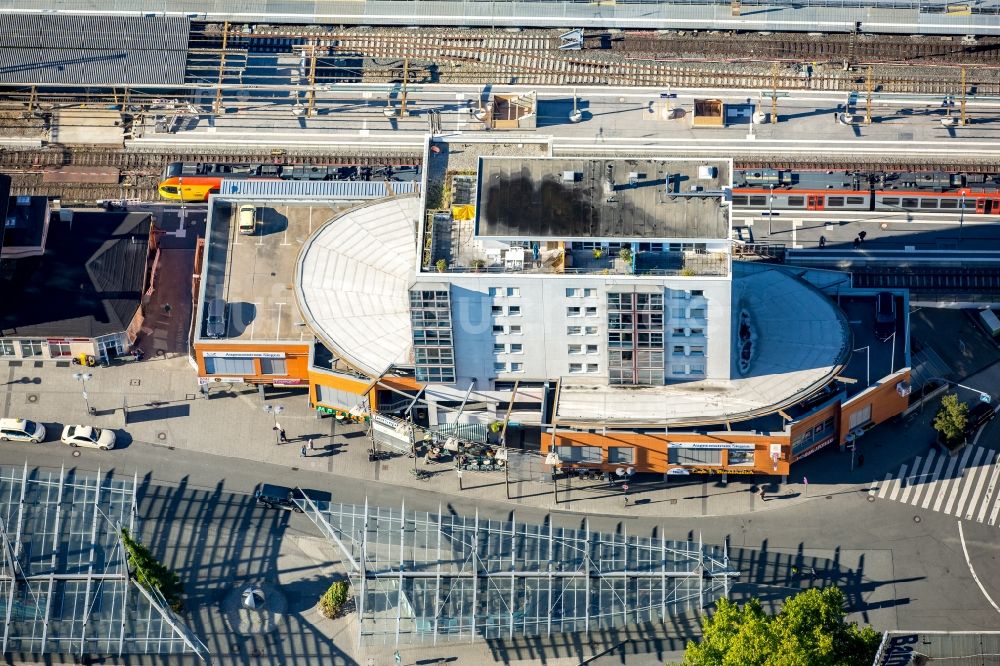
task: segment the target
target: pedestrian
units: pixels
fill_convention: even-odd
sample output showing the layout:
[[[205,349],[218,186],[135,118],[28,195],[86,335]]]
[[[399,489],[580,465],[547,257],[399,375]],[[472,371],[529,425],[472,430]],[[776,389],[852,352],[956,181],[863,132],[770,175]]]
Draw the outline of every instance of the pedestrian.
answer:
[[[285,429],[279,427],[279,441],[282,443],[287,443],[288,441]]]
[[[624,506],[627,507],[628,505],[628,497],[626,494],[624,497]]]
[[[313,439],[311,437],[307,439],[308,443],[308,446],[310,451],[314,451],[315,450],[314,443]]]
[[[821,249],[825,248],[826,244],[826,239],[824,235],[821,235],[819,239],[819,248]]]
[[[863,466],[864,462],[864,458],[865,459],[863,454],[859,454],[857,459],[858,463],[858,467],[859,467]]]
[[[761,500],[766,501],[766,491],[765,489],[762,485],[759,489],[759,493],[758,493],[761,499]]]
[[[865,239],[867,235],[866,231],[863,230],[859,232],[858,237],[862,243]]]
[[[307,446],[303,444],[300,450],[300,457],[307,457]]]
[[[860,237],[856,237],[853,242],[853,247],[855,250],[859,249],[861,245],[861,241]]]

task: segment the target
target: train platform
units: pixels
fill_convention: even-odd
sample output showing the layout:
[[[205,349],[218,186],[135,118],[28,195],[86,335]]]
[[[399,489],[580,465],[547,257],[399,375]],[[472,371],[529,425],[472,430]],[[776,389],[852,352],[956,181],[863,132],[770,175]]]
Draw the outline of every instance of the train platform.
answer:
[[[912,2],[896,0],[871,0],[859,3],[836,0],[806,0],[798,3],[721,1],[681,2],[638,2],[629,0],[588,2],[495,0],[491,2],[408,0],[377,0],[359,1],[321,0],[305,3],[268,3],[264,6],[233,3],[226,0],[173,0],[163,3],[146,0],[118,0],[95,11],[93,3],[86,0],[62,0],[55,2],[31,0],[8,6],[0,12],[126,16],[157,15],[220,22],[425,26],[610,28],[649,30],[725,30],[827,32],[849,33],[859,30],[870,33],[974,35],[1000,35],[1000,1],[992,0],[977,2]]]

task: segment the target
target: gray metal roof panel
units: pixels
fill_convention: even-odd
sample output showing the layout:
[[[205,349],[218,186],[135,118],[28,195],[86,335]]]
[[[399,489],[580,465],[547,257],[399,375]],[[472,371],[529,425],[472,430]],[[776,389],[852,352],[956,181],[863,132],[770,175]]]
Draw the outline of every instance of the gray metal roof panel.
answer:
[[[222,183],[220,191],[225,195],[278,198],[307,198],[352,200],[377,199],[395,195],[411,194],[417,191],[418,183],[411,181],[314,181],[225,179]]]

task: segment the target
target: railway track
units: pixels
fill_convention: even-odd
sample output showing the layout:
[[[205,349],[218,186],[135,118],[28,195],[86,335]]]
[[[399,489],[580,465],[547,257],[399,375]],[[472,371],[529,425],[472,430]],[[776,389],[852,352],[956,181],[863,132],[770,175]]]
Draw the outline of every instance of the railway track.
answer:
[[[375,166],[393,166],[410,165],[421,162],[419,156],[398,154],[352,155],[341,153],[290,153],[235,152],[231,150],[227,152],[171,153],[105,149],[72,149],[67,146],[48,149],[0,151],[0,170],[12,177],[12,194],[21,195],[59,197],[64,203],[84,203],[102,199],[125,199],[158,200],[157,183],[164,167],[171,162],[267,163],[308,165],[354,163]],[[121,177],[117,184],[80,183],[43,183],[44,172],[68,166],[79,167],[107,167],[120,169]]]
[[[883,64],[873,75],[877,89],[887,92],[927,94],[957,94],[961,75],[959,64],[969,65],[967,86],[980,94],[1000,94],[1000,37],[967,44],[957,41],[860,36],[716,35],[627,33],[618,36],[596,35],[584,44],[609,44],[612,48],[587,48],[577,51],[560,51],[558,31],[504,32],[500,31],[349,29],[255,26],[252,33],[239,26],[231,26],[226,47],[251,53],[301,54],[314,48],[321,58],[344,61],[344,79],[383,82],[402,80],[403,63],[424,82],[487,84],[644,86],[781,88],[848,92],[864,90],[866,74],[843,70],[842,62]],[[202,51],[222,47],[221,28],[216,32],[196,31],[190,42]]]

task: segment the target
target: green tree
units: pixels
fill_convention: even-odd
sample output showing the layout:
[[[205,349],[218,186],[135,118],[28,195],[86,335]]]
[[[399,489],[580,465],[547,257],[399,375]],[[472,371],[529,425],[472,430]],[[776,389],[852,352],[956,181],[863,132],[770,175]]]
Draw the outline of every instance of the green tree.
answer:
[[[957,441],[963,437],[968,420],[968,407],[965,403],[960,401],[956,393],[952,393],[943,396],[940,407],[934,418],[933,426],[947,441]]]
[[[766,613],[757,599],[752,599],[742,607],[725,599],[719,601],[715,613],[702,619],[702,641],[688,643],[683,664],[689,666],[866,666],[872,663],[882,636],[869,626],[860,627],[855,623],[845,623],[844,595],[836,586],[822,589],[812,588],[787,599],[781,611],[773,616]]]
[[[328,590],[324,593],[320,599],[320,607],[323,614],[329,618],[334,618],[338,616],[349,598],[349,585],[346,580],[334,581]]]
[[[135,578],[138,582],[148,589],[154,588],[160,592],[175,612],[180,612],[183,608],[182,594],[183,588],[178,576],[155,558],[146,546],[131,537],[127,528],[121,528],[121,535],[122,541],[127,552],[129,563]]]

